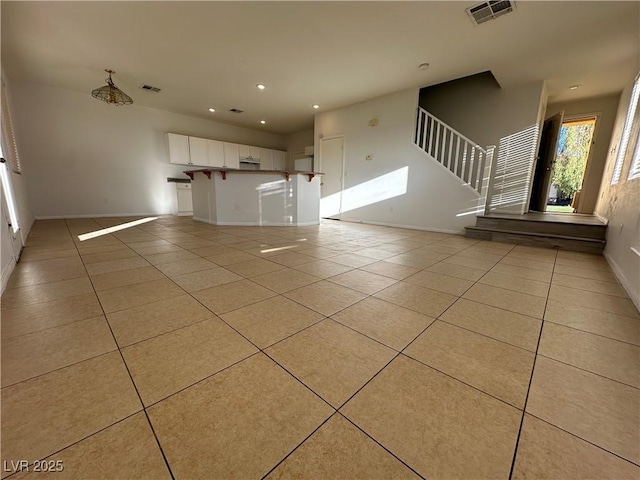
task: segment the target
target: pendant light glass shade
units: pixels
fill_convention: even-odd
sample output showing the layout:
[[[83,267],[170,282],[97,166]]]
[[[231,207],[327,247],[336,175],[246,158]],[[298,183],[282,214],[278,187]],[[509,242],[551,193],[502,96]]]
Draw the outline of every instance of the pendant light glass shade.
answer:
[[[115,72],[109,69],[105,70],[110,76],[106,79],[107,85],[101,87],[93,90],[91,93],[93,97],[106,102],[106,103],[116,105],[128,105],[133,103],[133,99],[119,89],[113,82],[111,76]]]

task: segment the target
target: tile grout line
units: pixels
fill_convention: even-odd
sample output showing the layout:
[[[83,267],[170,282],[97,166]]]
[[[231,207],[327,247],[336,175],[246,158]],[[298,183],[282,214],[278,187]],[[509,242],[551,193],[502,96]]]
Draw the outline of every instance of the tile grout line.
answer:
[[[142,408],[141,410],[137,411],[118,420],[113,423],[106,426],[67,445],[49,454],[41,459],[39,460],[41,461],[51,457],[92,437],[103,432],[109,428],[114,426],[127,420],[143,412]],[[4,479],[9,478],[21,472],[17,470],[2,478]],[[29,462],[29,467],[33,466],[38,459],[37,459],[30,463]]]
[[[528,415],[546,424],[567,434],[597,448],[622,460],[635,466],[640,467],[640,464],[634,462],[625,458],[614,452],[610,451],[605,448],[594,443],[588,440],[557,425],[553,424],[546,420],[535,415],[530,413],[525,413]]]
[[[514,469],[516,464],[517,455],[525,417],[527,412],[527,405],[535,372],[536,362],[537,364],[538,353],[544,328],[544,318],[546,313],[546,309],[548,304],[551,287],[549,283],[549,288],[543,311],[536,349],[526,394],[519,426],[515,444],[513,454],[509,475],[509,480],[513,478]],[[554,271],[558,254],[558,250],[556,250],[554,262]]]
[[[116,337],[108,320],[101,301],[89,276],[89,280],[103,312],[104,317],[123,364],[126,370],[132,385],[135,391],[147,421],[163,459],[171,479],[176,480],[165,453],[146,410],[145,405],[137,386],[134,380],[128,365],[125,360],[122,350],[117,341]],[[73,239],[73,235],[66,219],[65,218],[65,223]],[[86,267],[81,255],[81,259],[86,271]],[[117,240],[124,244],[119,238]],[[89,275],[88,270],[86,275]]]
[[[334,410],[329,416],[308,435],[297,445],[270,469],[266,473],[260,477],[261,480],[265,480],[276,468],[288,458],[302,445],[320,429],[324,425],[339,412]]]
[[[479,387],[470,384],[450,374],[445,372],[422,361],[413,357],[406,353],[402,352],[400,354],[405,357],[439,373],[449,378],[454,381],[462,384],[475,390],[482,394],[486,395],[517,410],[522,411],[522,408],[514,405],[505,400],[483,390]]]
[[[395,454],[363,429],[353,421],[346,416],[341,412],[337,410],[337,414],[347,421],[360,431],[370,439],[382,448],[397,460],[400,462],[421,478],[425,480],[425,477],[419,473],[407,463],[401,459]]]
[[[627,345],[634,346],[640,348],[640,344],[637,344],[602,334],[586,330],[581,329],[576,327],[564,324],[559,323],[555,321],[549,320],[544,320],[549,323],[576,331],[587,334],[592,335],[609,340],[621,343]],[[640,321],[640,319],[637,320]]]
[[[510,343],[504,340],[493,337],[490,335],[472,330],[472,329],[462,326],[440,318],[435,319],[450,326],[465,330],[468,332],[473,333],[494,341],[499,342],[505,345],[522,350],[529,353],[536,353],[533,351],[528,349],[521,346]]]
[[[565,362],[552,357],[537,352],[537,356],[548,359],[553,361],[576,369],[596,376],[616,383],[636,390],[640,390],[640,386],[637,387],[615,379],[606,376],[599,373],[588,370]]]

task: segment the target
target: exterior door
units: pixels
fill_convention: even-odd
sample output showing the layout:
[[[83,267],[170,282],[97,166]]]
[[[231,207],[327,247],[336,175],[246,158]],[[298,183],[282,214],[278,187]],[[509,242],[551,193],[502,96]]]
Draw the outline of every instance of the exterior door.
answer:
[[[344,137],[340,136],[321,140],[320,145],[320,170],[324,175],[321,182],[321,201],[320,214],[322,218],[329,218],[340,219],[342,211],[342,196],[344,177]]]
[[[563,111],[545,120],[543,127],[535,170],[529,209],[535,211],[544,212],[546,208],[549,191],[551,183],[556,156],[558,141],[563,122],[564,113]]]

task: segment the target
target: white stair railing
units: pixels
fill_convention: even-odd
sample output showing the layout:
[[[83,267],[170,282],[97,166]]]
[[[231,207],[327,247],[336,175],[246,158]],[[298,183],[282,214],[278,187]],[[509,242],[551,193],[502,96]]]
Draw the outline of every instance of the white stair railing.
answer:
[[[418,115],[414,140],[415,144],[431,156],[444,167],[461,179],[480,194],[485,194],[488,187],[489,175],[495,147],[483,148],[420,107],[418,107]]]

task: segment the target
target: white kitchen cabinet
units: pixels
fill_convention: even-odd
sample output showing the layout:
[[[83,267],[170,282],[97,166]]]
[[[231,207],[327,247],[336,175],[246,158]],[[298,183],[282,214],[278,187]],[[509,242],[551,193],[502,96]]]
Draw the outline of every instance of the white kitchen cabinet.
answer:
[[[269,149],[261,148],[259,150],[260,166],[260,170],[274,170],[273,155],[273,151]]]
[[[286,152],[277,150],[272,150],[273,164],[273,169],[276,170],[285,170],[286,166]]]
[[[224,166],[231,168],[239,168],[239,149],[240,145],[237,144],[224,142],[223,144],[224,156]]]
[[[199,166],[208,166],[208,146],[207,144],[208,140],[196,137],[189,137],[190,163],[191,164]]]
[[[224,147],[224,143],[216,140],[207,140],[207,165],[213,167],[225,167]]]
[[[249,146],[247,145],[239,145],[241,144],[237,145],[239,158],[248,158],[249,156]]]
[[[260,148],[258,147],[246,145],[238,145],[239,154],[239,158],[244,159],[253,159],[255,160],[260,159]]]
[[[169,151],[169,157],[170,163],[186,165],[191,164],[190,158],[189,141],[189,137],[184,135],[168,133]]]

